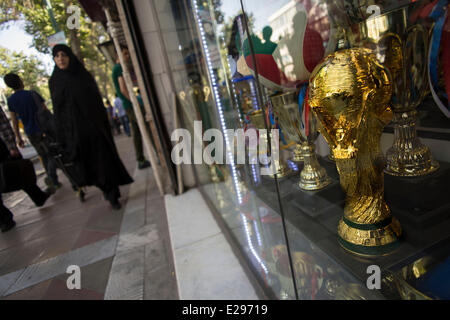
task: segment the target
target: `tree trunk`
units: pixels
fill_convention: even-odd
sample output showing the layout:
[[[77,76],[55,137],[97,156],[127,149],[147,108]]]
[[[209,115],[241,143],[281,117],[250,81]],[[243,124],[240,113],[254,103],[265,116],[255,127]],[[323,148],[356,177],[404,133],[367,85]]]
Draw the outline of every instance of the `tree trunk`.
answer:
[[[73,29],[68,31],[69,35],[69,44],[74,54],[80,61],[84,66],[84,62],[81,50],[81,45],[80,41],[78,37],[78,31],[77,29]],[[68,13],[67,12],[67,8],[71,5],[71,1],[68,0],[64,0],[65,14],[65,20],[67,21],[69,17]]]

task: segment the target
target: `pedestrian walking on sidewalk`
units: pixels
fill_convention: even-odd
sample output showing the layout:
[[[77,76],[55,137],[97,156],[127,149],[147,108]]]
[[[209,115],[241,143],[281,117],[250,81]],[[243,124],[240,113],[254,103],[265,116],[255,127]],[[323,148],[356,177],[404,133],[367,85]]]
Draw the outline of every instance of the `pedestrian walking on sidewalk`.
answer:
[[[119,201],[120,195],[119,186],[132,183],[133,179],[129,175],[118,154],[111,132],[106,109],[103,104],[102,96],[94,79],[81,63],[68,46],[60,44],[54,47],[52,52],[54,57],[55,65],[49,84],[54,110],[58,143],[61,143],[66,161],[72,161],[78,173],[77,178],[82,186],[96,186],[102,190],[106,200],[108,200],[114,209],[120,209],[121,205]]]
[[[61,187],[57,174],[57,166],[54,160],[49,155],[44,145],[44,133],[40,127],[37,119],[37,115],[40,108],[46,108],[43,98],[35,91],[24,90],[24,85],[21,79],[17,74],[10,73],[4,76],[4,81],[7,86],[14,90],[14,94],[8,98],[8,106],[14,131],[16,136],[19,147],[24,148],[24,143],[19,128],[18,119],[20,118],[24,126],[25,132],[30,142],[42,160],[47,176],[45,181],[49,188],[49,192],[53,193],[57,189]]]
[[[112,131],[116,130],[117,135],[121,135],[120,121],[114,111],[114,108],[109,101],[110,100],[106,100],[106,104],[107,112],[111,128]]]
[[[131,128],[135,150],[137,160],[139,169],[143,169],[149,167],[150,163],[146,160],[144,156],[142,138],[136,118],[123,75],[123,71],[118,58],[113,68],[112,75],[113,81],[115,88],[116,94],[122,101],[123,107],[128,117]],[[129,52],[127,46],[120,47],[125,61],[128,62],[130,58]]]
[[[0,107],[0,169],[1,173],[0,184],[0,228],[1,232],[6,232],[13,228],[16,224],[13,218],[13,214],[4,204],[2,198],[2,193],[17,191],[21,189],[27,193],[32,200],[38,207],[43,206],[50,195],[39,188],[36,184],[36,177],[32,163],[28,160],[21,160],[22,157],[16,145],[15,135],[3,110]]]
[[[116,95],[116,99],[114,101],[114,109],[113,113],[117,115],[119,118],[123,126],[123,128],[127,136],[131,136],[129,121],[128,117],[123,107],[123,103],[121,99]]]

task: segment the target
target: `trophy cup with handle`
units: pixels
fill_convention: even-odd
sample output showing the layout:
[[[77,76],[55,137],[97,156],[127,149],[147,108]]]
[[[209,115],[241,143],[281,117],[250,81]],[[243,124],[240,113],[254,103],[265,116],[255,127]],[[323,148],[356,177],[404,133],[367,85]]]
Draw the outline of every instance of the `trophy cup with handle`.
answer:
[[[387,162],[386,173],[399,176],[418,176],[428,174],[438,169],[440,164],[434,160],[429,148],[420,142],[416,132],[417,114],[416,108],[422,101],[427,90],[427,83],[428,40],[429,42],[428,31],[422,24],[413,21],[411,13],[411,4],[379,15],[375,15],[356,25],[349,27],[346,34],[350,35],[347,40],[351,47],[364,47],[373,51],[379,62],[389,70],[392,84],[392,96],[390,104],[393,111],[394,139],[393,145],[386,153]]]
[[[292,174],[292,171],[284,159],[283,155],[280,155],[279,159],[274,159],[275,173],[274,174],[270,174],[266,176],[274,179],[276,174],[278,178],[284,178]],[[259,109],[260,110],[255,110],[248,114],[251,122],[257,129],[265,129],[265,125],[263,116],[264,116],[263,110]],[[269,142],[268,136],[266,131],[262,130],[263,131],[259,131],[261,136],[260,135],[260,140],[267,141],[267,146]],[[268,124],[268,125],[270,129],[270,124]]]
[[[332,181],[327,174],[326,170],[319,163],[315,150],[315,141],[318,137],[318,133],[316,125],[316,120],[312,113],[306,109],[304,103],[301,113],[297,98],[298,94],[295,92],[288,92],[270,97],[273,111],[281,127],[282,132],[287,135],[289,139],[296,142],[301,145],[304,161],[304,167],[300,174],[299,187],[304,190],[319,190],[329,185]],[[306,119],[303,124],[302,118]]]

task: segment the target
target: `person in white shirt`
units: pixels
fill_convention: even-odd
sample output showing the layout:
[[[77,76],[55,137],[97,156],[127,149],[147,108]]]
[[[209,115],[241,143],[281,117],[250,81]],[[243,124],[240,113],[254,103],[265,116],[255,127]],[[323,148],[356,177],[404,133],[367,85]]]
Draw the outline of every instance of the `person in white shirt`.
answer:
[[[114,109],[113,113],[117,115],[119,118],[123,126],[125,133],[129,136],[131,136],[129,121],[128,117],[123,107],[123,104],[121,99],[116,95],[116,98],[114,102]]]

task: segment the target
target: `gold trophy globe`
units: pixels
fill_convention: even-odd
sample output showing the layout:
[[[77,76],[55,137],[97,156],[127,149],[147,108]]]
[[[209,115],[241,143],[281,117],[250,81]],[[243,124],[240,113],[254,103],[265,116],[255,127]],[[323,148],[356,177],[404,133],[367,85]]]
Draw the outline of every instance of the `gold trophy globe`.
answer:
[[[316,155],[314,143],[318,136],[318,132],[316,126],[316,120],[312,113],[306,114],[308,121],[305,121],[307,128],[303,128],[301,122],[302,116],[305,116],[304,112],[300,113],[299,105],[297,101],[297,93],[293,92],[288,92],[270,97],[273,112],[277,119],[282,131],[290,140],[294,141],[301,146],[301,150],[304,160],[304,167],[300,174],[300,180],[298,184],[301,189],[310,191],[321,189],[329,185],[332,181],[327,174],[325,169],[319,163]],[[306,110],[303,106],[302,110]]]
[[[421,143],[416,131],[417,113],[416,108],[422,101],[427,90],[428,33],[427,29],[419,23],[411,23],[410,6],[406,6],[383,14],[374,16],[348,29],[348,41],[351,47],[364,47],[372,50],[379,62],[389,70],[392,84],[392,96],[390,104],[393,111],[394,137],[393,145],[386,153],[387,162],[386,173],[399,176],[418,176],[428,174],[439,168],[439,164],[434,160],[429,148]]]
[[[340,183],[346,194],[344,214],[338,225],[338,235],[341,246],[354,253],[366,256],[378,256],[392,252],[399,244],[401,229],[399,222],[393,217],[384,199],[384,181],[383,170],[385,166],[385,160],[380,147],[380,140],[383,128],[392,120],[392,112],[389,104],[392,91],[392,85],[386,68],[381,65],[369,49],[355,48],[335,52],[328,56],[313,72],[310,79],[310,106],[321,124],[320,131],[332,150],[340,177]]]

